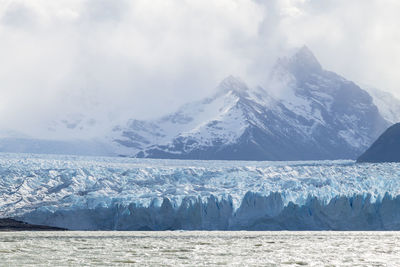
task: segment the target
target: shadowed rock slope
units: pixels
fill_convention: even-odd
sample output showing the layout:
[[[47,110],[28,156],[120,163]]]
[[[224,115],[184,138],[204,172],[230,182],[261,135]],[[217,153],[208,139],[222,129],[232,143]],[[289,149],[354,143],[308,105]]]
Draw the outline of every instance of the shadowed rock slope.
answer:
[[[358,158],[357,162],[400,162],[400,122],[390,127],[374,142],[370,148],[366,151]]]
[[[67,230],[63,228],[49,226],[41,225],[36,225],[27,223],[9,218],[2,218],[4,219],[0,219],[0,231],[58,231]]]

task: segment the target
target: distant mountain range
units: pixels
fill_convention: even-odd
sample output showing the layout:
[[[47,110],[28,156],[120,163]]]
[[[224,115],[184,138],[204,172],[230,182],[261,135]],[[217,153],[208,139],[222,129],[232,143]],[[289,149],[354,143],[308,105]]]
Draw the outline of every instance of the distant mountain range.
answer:
[[[382,116],[370,95],[355,84],[332,72],[324,70],[313,54],[306,46],[291,57],[279,59],[272,71],[268,88],[250,88],[238,78],[229,77],[222,81],[214,95],[203,100],[185,105],[176,112],[154,121],[144,121],[132,120],[124,127],[115,127],[112,141],[118,142],[121,154],[138,157],[160,158],[197,159],[274,160],[299,160],[357,158],[391,123]]]
[[[46,140],[35,141],[27,138],[0,139],[0,150],[7,151],[52,153],[116,155],[147,158],[246,160],[308,160],[331,159],[355,159],[370,146],[381,133],[393,123],[400,121],[400,102],[389,94],[373,89],[364,90],[354,83],[332,72],[324,70],[313,54],[307,47],[302,47],[292,57],[278,59],[269,77],[268,86],[251,88],[241,79],[231,76],[221,82],[212,96],[180,107],[177,111],[155,120],[147,121],[133,119],[122,125],[115,125],[101,140],[75,141],[69,145],[67,140],[57,146],[49,145]],[[67,126],[73,130],[75,125]]]

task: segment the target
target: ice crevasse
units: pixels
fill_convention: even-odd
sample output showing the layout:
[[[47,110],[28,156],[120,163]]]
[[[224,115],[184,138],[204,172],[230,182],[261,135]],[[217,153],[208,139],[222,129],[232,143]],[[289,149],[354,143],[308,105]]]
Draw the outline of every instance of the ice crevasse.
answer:
[[[400,163],[357,164],[353,161],[281,162],[199,161],[163,160],[45,155],[14,154],[0,154],[0,216],[21,219],[29,223],[49,225],[78,230],[282,230],[400,230]]]

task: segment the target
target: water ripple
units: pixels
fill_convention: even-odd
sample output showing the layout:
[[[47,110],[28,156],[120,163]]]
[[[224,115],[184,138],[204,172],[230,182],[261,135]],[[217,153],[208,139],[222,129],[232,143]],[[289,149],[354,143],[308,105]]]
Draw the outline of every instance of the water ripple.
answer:
[[[0,253],[2,266],[48,266],[95,265],[166,266],[208,266],[212,265],[247,266],[274,266],[279,265],[294,266],[395,266],[400,264],[400,247],[398,246],[400,239],[400,232],[248,232],[244,231],[232,232],[187,232],[183,231],[167,232],[45,232],[10,232],[0,233]]]

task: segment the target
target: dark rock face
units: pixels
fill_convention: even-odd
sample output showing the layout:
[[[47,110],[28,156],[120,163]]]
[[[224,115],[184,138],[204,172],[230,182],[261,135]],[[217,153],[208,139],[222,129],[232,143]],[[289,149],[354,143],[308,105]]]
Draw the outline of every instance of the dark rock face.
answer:
[[[42,225],[37,225],[31,224],[16,220],[8,218],[3,218],[5,219],[0,219],[0,231],[60,231],[65,230],[67,229],[56,227],[54,227]]]
[[[400,162],[400,123],[397,123],[388,128],[372,145],[369,149],[364,152],[358,159],[357,162]]]

